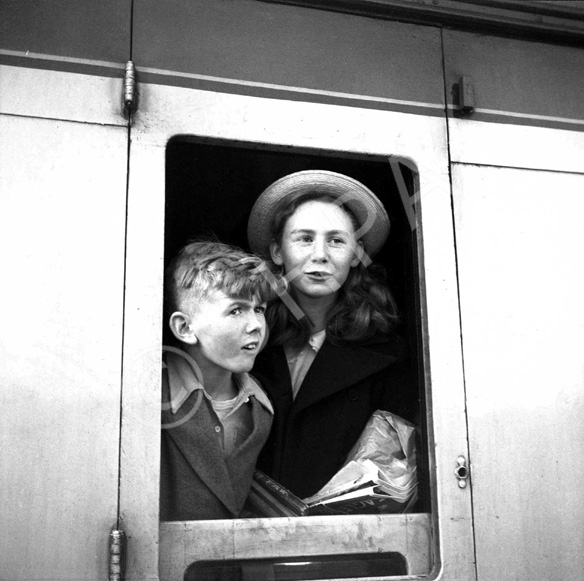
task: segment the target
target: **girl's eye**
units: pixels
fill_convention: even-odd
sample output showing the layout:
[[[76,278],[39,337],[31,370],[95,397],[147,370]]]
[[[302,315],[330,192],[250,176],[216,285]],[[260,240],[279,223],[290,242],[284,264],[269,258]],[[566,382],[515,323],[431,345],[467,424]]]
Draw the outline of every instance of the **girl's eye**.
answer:
[[[255,310],[256,313],[263,314],[265,313],[266,309],[265,305],[263,305],[256,307]]]
[[[333,244],[336,245],[340,245],[345,244],[345,240],[341,238],[333,238],[329,241]]]
[[[303,235],[298,238],[299,241],[302,242],[308,243],[312,241],[312,237],[307,235]]]
[[[241,314],[242,311],[240,307],[236,307],[230,311],[230,315],[237,315]]]

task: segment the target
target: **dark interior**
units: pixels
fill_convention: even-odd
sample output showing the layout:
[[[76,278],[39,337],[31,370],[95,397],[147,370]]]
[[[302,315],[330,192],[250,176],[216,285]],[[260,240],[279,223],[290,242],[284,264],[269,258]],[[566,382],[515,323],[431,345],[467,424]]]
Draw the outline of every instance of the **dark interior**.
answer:
[[[418,254],[415,231],[410,224],[388,158],[315,150],[304,150],[253,144],[199,139],[191,137],[175,137],[168,144],[166,154],[165,257],[166,264],[188,241],[200,238],[215,239],[249,250],[246,238],[246,227],[249,214],[256,199],[266,187],[281,177],[300,170],[321,169],[339,172],[359,180],[374,192],[386,207],[391,223],[390,236],[384,248],[374,259],[387,271],[387,281],[399,308],[402,334],[406,337],[413,355],[412,382],[412,396],[420,402],[420,439],[418,449],[419,500],[414,512],[430,512],[427,456],[426,404],[423,385],[422,339],[420,311],[420,284],[418,278]],[[406,166],[400,166],[410,196],[413,195],[414,175]]]

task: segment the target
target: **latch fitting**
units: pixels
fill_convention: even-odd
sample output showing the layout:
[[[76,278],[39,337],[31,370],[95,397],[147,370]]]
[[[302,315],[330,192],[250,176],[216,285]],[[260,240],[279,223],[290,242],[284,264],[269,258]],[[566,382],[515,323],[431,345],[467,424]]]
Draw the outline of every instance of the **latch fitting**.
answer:
[[[469,474],[469,470],[467,466],[467,462],[465,456],[459,455],[456,460],[457,464],[454,472],[457,479],[459,488],[466,488],[468,483]]]
[[[458,110],[465,115],[469,115],[473,113],[475,109],[474,83],[472,78],[468,76],[463,76],[459,78],[458,89]]]

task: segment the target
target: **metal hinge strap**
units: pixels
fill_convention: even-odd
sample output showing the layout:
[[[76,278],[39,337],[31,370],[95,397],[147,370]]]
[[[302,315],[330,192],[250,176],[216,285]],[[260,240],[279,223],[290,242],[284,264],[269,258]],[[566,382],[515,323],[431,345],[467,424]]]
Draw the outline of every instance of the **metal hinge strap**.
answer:
[[[125,118],[130,118],[132,114],[136,112],[138,105],[138,95],[136,79],[136,72],[134,64],[131,60],[126,63],[124,80],[122,104],[123,106],[123,114]]]
[[[126,536],[123,530],[114,529],[110,532],[109,539],[109,581],[124,581],[125,573],[126,551]]]

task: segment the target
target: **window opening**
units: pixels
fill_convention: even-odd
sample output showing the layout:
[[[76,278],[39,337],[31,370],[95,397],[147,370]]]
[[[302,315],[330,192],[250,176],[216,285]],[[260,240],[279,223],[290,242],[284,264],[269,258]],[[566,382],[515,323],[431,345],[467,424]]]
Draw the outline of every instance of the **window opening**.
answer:
[[[165,266],[187,242],[198,238],[214,239],[249,250],[246,233],[248,217],[256,198],[277,179],[297,171],[312,169],[322,169],[345,174],[363,183],[376,194],[388,212],[391,224],[388,241],[373,261],[383,266],[387,274],[387,282],[396,301],[400,316],[400,332],[405,338],[412,356],[412,365],[410,371],[411,396],[419,412],[417,442],[418,500],[407,512],[429,513],[431,505],[428,459],[427,411],[423,383],[422,341],[416,233],[409,221],[390,166],[386,157],[315,150],[305,150],[177,136],[168,142],[166,155],[165,250]],[[411,196],[416,176],[408,166],[399,165]],[[323,579],[327,568],[326,562],[311,557],[309,568],[314,565]],[[269,564],[274,570],[289,571],[288,558]],[[170,332],[165,320],[163,334],[165,346],[170,344]],[[201,563],[192,565],[188,571],[215,566]],[[241,565],[234,561],[233,565],[232,574],[241,575]],[[191,579],[189,571],[184,579]]]

